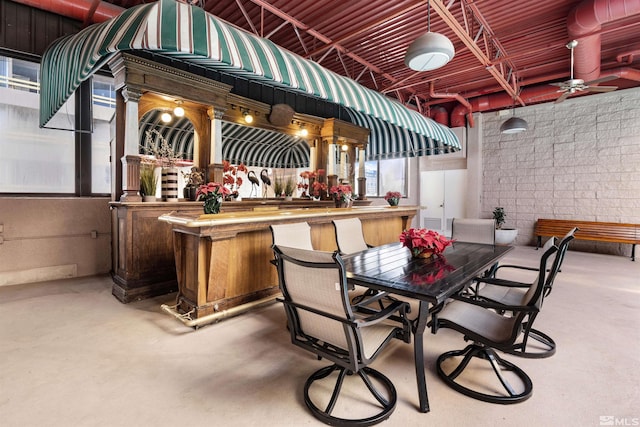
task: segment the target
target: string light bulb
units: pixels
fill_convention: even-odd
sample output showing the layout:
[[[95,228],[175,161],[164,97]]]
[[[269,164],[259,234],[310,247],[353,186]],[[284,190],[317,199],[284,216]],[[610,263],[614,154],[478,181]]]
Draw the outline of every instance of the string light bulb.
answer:
[[[247,123],[252,123],[254,119],[252,115],[247,111],[245,111],[244,113],[243,111],[244,121]]]

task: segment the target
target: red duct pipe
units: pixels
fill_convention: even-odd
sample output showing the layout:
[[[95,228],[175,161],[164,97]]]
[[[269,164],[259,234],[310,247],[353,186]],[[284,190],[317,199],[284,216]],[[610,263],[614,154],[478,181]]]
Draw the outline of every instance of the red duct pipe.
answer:
[[[429,94],[431,98],[437,98],[454,99],[459,100],[460,104],[466,108],[468,118],[469,126],[472,127],[474,126],[474,122],[472,112],[474,111],[472,107],[469,103],[465,98],[458,94],[451,94],[443,93],[445,94],[436,93],[434,89],[434,83],[433,80],[430,84],[430,89]]]
[[[81,22],[86,22],[88,15],[94,0],[12,0],[19,3],[60,15],[68,17]],[[103,22],[117,16],[125,10],[124,8],[108,3],[100,1],[91,18],[91,22],[96,23]]]
[[[473,111],[482,111],[497,110],[514,106],[514,100],[508,93],[504,92],[492,95],[487,95],[474,98],[469,101],[470,107],[460,104],[453,109],[451,115],[451,127],[464,127],[466,124],[465,117],[469,112],[469,108]],[[523,89],[520,94],[521,99],[526,103],[532,102],[536,103],[558,99],[559,95],[550,85],[540,85]],[[471,122],[469,126],[473,127]]]
[[[603,24],[640,13],[640,0],[585,0],[571,11],[567,19],[567,23],[569,38],[579,40],[578,44],[574,50],[574,64],[575,78],[582,79],[586,82],[600,78],[601,52],[601,36],[599,32]]]
[[[438,123],[448,127],[449,125],[449,115],[447,109],[442,106],[437,105],[430,108],[430,112],[429,117],[434,120]]]

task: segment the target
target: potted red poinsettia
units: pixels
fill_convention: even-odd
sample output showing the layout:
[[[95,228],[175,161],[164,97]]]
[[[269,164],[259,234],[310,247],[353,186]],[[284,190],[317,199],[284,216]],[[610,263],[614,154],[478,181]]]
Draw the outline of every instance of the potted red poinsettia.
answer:
[[[412,257],[417,257],[426,258],[435,255],[441,254],[453,241],[438,233],[436,231],[422,228],[410,228],[410,229],[403,231],[400,236],[400,242],[411,251]]]

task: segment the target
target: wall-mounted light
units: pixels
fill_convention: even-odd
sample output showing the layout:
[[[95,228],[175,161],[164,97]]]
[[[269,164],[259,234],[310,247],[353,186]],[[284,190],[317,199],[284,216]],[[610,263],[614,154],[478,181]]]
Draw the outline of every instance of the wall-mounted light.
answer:
[[[167,112],[163,112],[165,113],[162,113],[161,118],[162,122],[167,123],[171,122],[172,118],[171,114]]]
[[[182,102],[183,101],[177,100],[176,102],[177,106],[174,108],[173,113],[176,117],[183,117],[185,113],[184,108],[181,106]]]
[[[342,151],[348,151],[349,147],[347,144],[343,144],[341,147]]]
[[[304,138],[305,137],[309,136],[307,135],[309,134],[307,129],[305,128],[304,124],[302,124],[299,133],[299,135]]]
[[[243,114],[244,121],[249,124],[253,122],[254,118],[250,113],[249,111],[244,111]]]

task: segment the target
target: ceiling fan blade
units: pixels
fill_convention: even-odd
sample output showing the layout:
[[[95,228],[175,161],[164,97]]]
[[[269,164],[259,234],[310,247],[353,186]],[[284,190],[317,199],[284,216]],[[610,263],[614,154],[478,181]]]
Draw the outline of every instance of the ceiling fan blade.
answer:
[[[608,76],[603,77],[587,82],[584,83],[587,85],[594,85],[599,83],[603,83],[609,81],[618,79],[620,77],[613,75]]]
[[[560,87],[564,87],[566,84],[566,82],[560,82],[556,83],[549,83],[549,85],[557,86]]]
[[[569,92],[565,92],[559,98],[558,97],[554,103],[560,103],[564,101],[570,94]]]
[[[615,86],[590,86],[589,88],[588,86],[588,91],[593,92],[602,92],[600,93],[606,92],[610,92],[615,90],[618,88]]]

